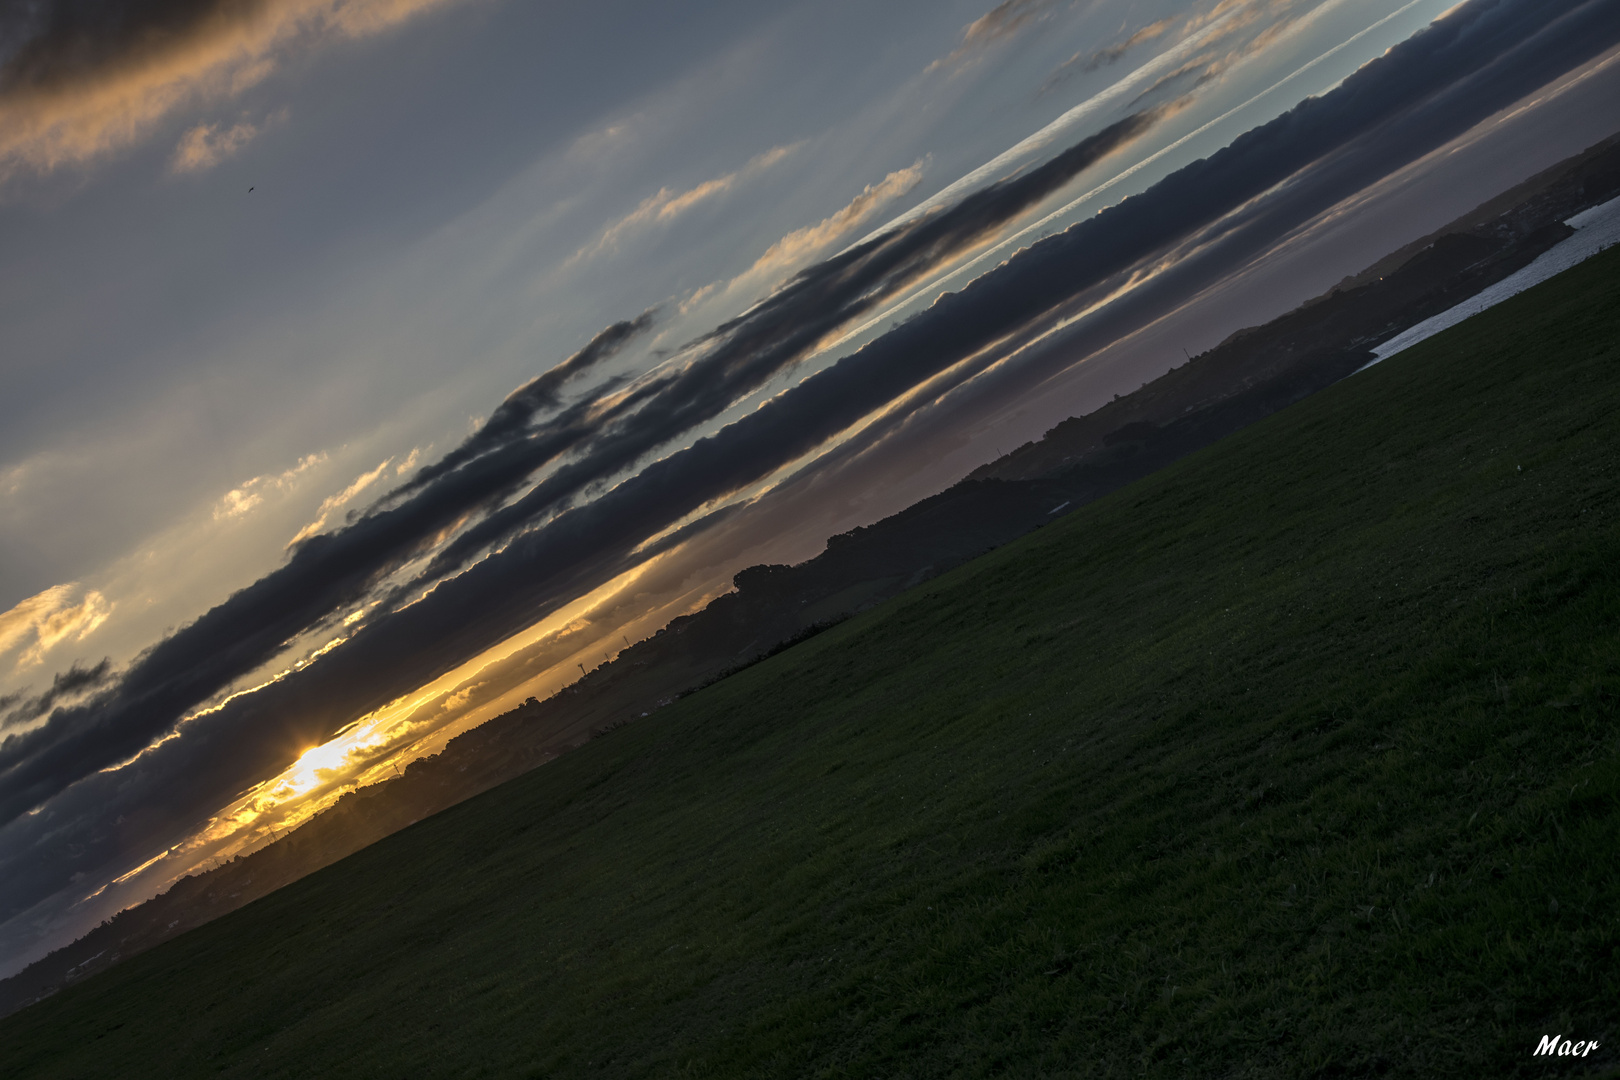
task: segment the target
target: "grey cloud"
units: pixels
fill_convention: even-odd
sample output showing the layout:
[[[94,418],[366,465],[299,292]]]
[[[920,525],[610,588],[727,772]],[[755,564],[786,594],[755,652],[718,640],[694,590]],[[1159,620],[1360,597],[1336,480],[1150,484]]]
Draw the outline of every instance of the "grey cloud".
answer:
[[[691,448],[648,467],[594,503],[568,511],[542,530],[517,538],[503,553],[466,573],[454,593],[462,598],[481,593],[480,582],[516,576],[546,589],[544,567],[567,566],[619,544],[631,544],[709,500],[752,482],[969,353],[1064,303],[1079,291],[1207,225],[1309,165],[1319,163],[1315,179],[1284,191],[1267,209],[1231,226],[1224,251],[1233,258],[1431,147],[1620,37],[1620,21],[1597,5],[1566,5],[1567,18],[1540,32],[1533,5],[1474,4],[1370,66],[1332,93],[1244,136],[1227,149],[1176,174],[1151,190],[1032,248],[929,311]],[[502,602],[532,603],[492,591],[468,604],[495,620]]]
[[[523,439],[537,414],[560,407],[560,392],[567,383],[584,374],[594,366],[617,355],[629,341],[652,326],[658,311],[652,307],[633,319],[616,322],[600,332],[578,352],[511,393],[476,432],[436,462],[424,467],[409,481],[389,493],[378,503],[386,503],[420,488],[429,482],[471,460]]]
[[[976,379],[971,390],[915,413],[897,413],[872,424],[826,460],[849,461],[880,441],[904,439],[918,459],[960,426],[1015,402],[1033,385],[1158,318],[1190,296],[1250,263],[1284,236],[1349,195],[1353,195],[1620,41],[1620,17],[1600,4],[1571,3],[1540,27],[1498,11],[1495,24],[1451,26],[1425,43],[1431,52],[1402,46],[1403,61],[1419,67],[1427,56],[1455,64],[1448,50],[1475,42],[1512,43],[1512,48],[1429,94],[1392,72],[1381,105],[1360,77],[1339,101],[1306,102],[1278,121],[1244,136],[1244,151],[1258,158],[1317,124],[1329,124],[1348,99],[1365,107],[1393,107],[1387,117],[1312,160],[1253,203],[1231,186],[1217,198],[1240,209],[1185,231],[1153,258],[1171,264],[1168,270],[1022,357],[1017,365],[995,368],[993,364],[1118,282],[1118,276],[1059,303],[980,361],[952,374],[952,387]],[[1142,225],[1168,206],[1182,206],[1229,169],[1224,150],[1209,161],[1195,163],[1146,194],[1106,213],[1140,213]],[[1056,242],[1039,244],[1022,270],[1032,279],[1073,272],[1079,250],[1063,252]],[[1090,225],[1077,227],[1055,241],[1084,234]],[[1407,90],[1412,92],[1411,108],[1402,108]]]
[[[307,51],[323,39],[366,37],[451,0],[67,0],[12,0],[0,9],[0,181],[22,166],[43,174],[128,146],[156,130],[160,121],[178,108],[227,99],[264,78],[292,50]],[[210,125],[203,125],[182,141],[175,165],[182,168],[202,167],[219,156],[209,144]],[[238,125],[227,144],[251,137],[252,125]]]
[[[1043,92],[1053,88],[1076,74],[1092,72],[1116,63],[1132,49],[1163,34],[1176,19],[1172,17],[1159,20],[1139,29],[1122,41],[1095,51],[1077,53],[1058,67],[1041,87]]]
[[[381,577],[418,553],[424,544],[471,510],[507,495],[537,467],[578,443],[598,425],[637,405],[638,397],[632,394],[604,408],[593,398],[570,407],[527,438],[488,450],[461,465],[450,478],[431,481],[403,504],[376,512],[341,530],[313,537],[299,544],[285,564],[139,656],[115,685],[88,703],[56,711],[44,725],[0,741],[0,822],[29,810],[79,778],[132,755],[167,730],[184,713],[274,657],[294,638],[363,598]]]
[[[883,235],[803,271],[766,301],[693,343],[709,349],[639,411],[593,438],[589,453],[560,469],[530,492],[474,526],[438,554],[423,575],[424,582],[454,571],[479,553],[595,483],[629,467],[648,452],[712,418],[792,364],[827,333],[870,310],[927,271],[1063,187],[1078,174],[1150,128],[1164,113],[1160,108],[1135,114],[1080,142],[1037,168],[991,185],[938,212]]]
[[[1033,20],[1039,18],[1054,6],[1054,0],[1002,0],[1004,1],[968,26],[964,32],[964,45],[981,44],[1011,35]]]
[[[65,671],[54,675],[51,688],[37,698],[30,699],[23,692],[0,698],[0,711],[6,711],[0,719],[0,730],[21,725],[48,713],[61,702],[76,698],[106,683],[111,675],[111,661],[105,657],[101,662],[91,667],[83,667],[76,661]]]
[[[930,70],[955,63],[996,41],[1014,34],[1029,23],[1045,16],[1055,4],[1055,0],[1002,0],[1002,2],[965,28],[960,45],[946,57],[930,65]]]
[[[105,658],[99,664],[86,668],[76,662],[65,672],[54,675],[52,688],[47,696],[53,697],[74,694],[95,686],[104,681],[110,669],[110,660]]]
[[[105,700],[121,712],[80,711],[55,742],[0,747],[6,808],[32,806],[54,792],[39,815],[13,817],[0,833],[0,918],[63,886],[72,872],[172,834],[357,714],[431,678],[634,562],[636,544],[713,499],[744,487],[972,353],[1044,320],[1082,293],[1204,230],[1218,229],[1219,251],[1233,260],[1620,40],[1620,4],[1474,0],[1341,83],[1130,199],[1033,246],[913,319],[712,435],[653,463],[593,501],[569,508],[560,500],[623,467],[635,444],[616,424],[575,417],[577,441],[594,467],[571,475],[519,516],[499,524],[508,545],[414,603],[361,629],[348,644],[270,688],[232,703],[123,769],[91,775],[80,759],[107,740],[140,743],[172,722],[177,701],[200,691],[233,661],[280,640],[375,574],[380,557],[365,546],[372,519],[305,547],[333,561],[307,567],[308,580],[271,576],[197,623],[151,651]],[[941,213],[814,268],[783,290],[804,298],[774,309],[782,322],[736,320],[714,334],[705,377],[746,386],[746,373],[773,370],[795,353],[773,342],[818,323],[821,311],[863,311],[855,284],[878,288],[954,235]],[[717,400],[673,374],[644,398],[666,430],[686,430]],[[391,514],[433,516],[429,495],[454,505],[479,469],[492,469],[522,441],[472,460],[438,478]],[[1209,258],[1164,274],[1157,288],[1192,287],[1221,267]],[[966,229],[1012,190],[997,184],[954,228]],[[143,817],[120,834],[104,823],[121,807],[140,806]],[[1122,306],[1115,328],[1152,314],[1143,300]],[[307,587],[322,599],[278,595]]]
[[[1098,343],[1134,328],[1161,312],[1169,296],[1183,296],[1239,264],[1292,228],[1620,39],[1620,14],[1596,4],[1572,4],[1549,20],[1531,5],[1481,3],[1464,10],[1365,69],[1329,96],[1311,101],[1169,178],[1153,189],[1028,250],[935,308],[692,448],[654,464],[595,502],[564,515],[548,528],[518,539],[482,574],[531,573],[571,558],[564,536],[592,536],[595,543],[628,544],[707,502],[754,481],[1002,335],[1039,322],[1081,292],[1220,221],[1218,231],[1198,238],[1214,245],[1087,328]],[[1232,212],[1285,179],[1289,183],[1242,214]]]
[[[361,629],[344,647],[278,683],[186,724],[182,733],[119,770],[94,771],[135,753],[172,726],[177,716],[275,655],[297,633],[360,599],[385,571],[397,565],[469,505],[497,497],[536,465],[608,425],[612,436],[595,444],[590,469],[563,473],[577,490],[640,445],[636,432],[683,430],[729,404],[736,392],[779,370],[840,319],[829,313],[866,311],[862,292],[893,288],[1063,183],[1080,169],[1152,123],[1139,116],[1098,134],[1045,166],[807,272],[766,303],[709,336],[713,348],[697,366],[629,388],[605,413],[596,398],[577,404],[521,438],[464,462],[398,505],[300,545],[285,565],[141,656],[121,681],[90,705],[58,711],[43,727],[0,743],[0,806],[9,822],[0,831],[0,851],[33,852],[25,867],[0,854],[10,886],[0,892],[0,918],[66,883],[67,876],[100,858],[153,842],[204,815],[356,716],[393,698],[406,685],[430,680],[571,595],[630,565],[630,548],[690,500],[693,460],[707,470],[715,443],[706,440],[603,502],[560,512],[548,526],[512,546],[546,544],[520,584],[505,580],[514,563],[508,551],[441,585],[420,601]],[[141,810],[119,831],[97,824],[114,805]],[[79,835],[70,858],[39,842],[44,834],[60,840],[65,831]],[[646,400],[657,404],[656,417],[637,412],[631,424],[611,426]],[[702,374],[726,390],[714,394]]]
[[[8,91],[23,88],[48,88],[124,58],[141,49],[160,45],[195,33],[210,16],[230,6],[225,0],[11,0],[0,9],[0,90]]]
[[[44,725],[0,742],[0,822],[26,812],[75,781],[135,753],[169,729],[182,714],[273,658],[292,639],[366,597],[374,586],[462,517],[506,498],[537,469],[582,446],[588,450],[512,506],[497,512],[434,562],[434,575],[453,569],[478,549],[537,519],[662,443],[715,415],[802,355],[821,335],[1048,193],[1153,122],[1143,113],[1086,140],[1039,169],[979,192],[952,208],[806,272],[764,303],[708,336],[709,352],[683,371],[658,375],[613,396],[592,395],[535,428],[525,419],[563,383],[639,331],[649,314],[611,328],[580,353],[506,400],[486,427],[449,455],[459,463],[446,469],[430,466],[420,488],[396,505],[379,510],[340,530],[313,537],[296,546],[287,563],[143,654],[113,689],[89,704],[56,712]],[[328,716],[321,707],[306,716]]]

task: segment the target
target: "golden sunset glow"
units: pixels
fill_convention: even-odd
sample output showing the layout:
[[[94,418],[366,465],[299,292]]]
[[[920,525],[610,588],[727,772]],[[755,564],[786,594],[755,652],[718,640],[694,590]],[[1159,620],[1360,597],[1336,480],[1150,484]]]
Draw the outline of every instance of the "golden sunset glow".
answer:
[[[618,635],[618,623],[592,627],[591,617],[613,603],[662,562],[676,556],[677,548],[637,566],[541,621],[416,690],[363,717],[328,742],[306,749],[295,762],[221,811],[189,839],[145,862],[131,876],[167,860],[171,879],[189,871],[202,859],[228,858],[253,850],[325,810],[347,791],[396,776],[410,761],[439,751],[449,739],[533,695],[546,697],[577,676],[576,659],[597,654],[600,642]],[[508,687],[490,692],[483,679],[491,670],[520,651],[569,632],[592,631],[566,658]]]
[[[349,759],[349,748],[343,745],[340,739],[308,749],[285,774],[284,788],[290,798],[305,794],[317,786],[329,780],[347,764]]]

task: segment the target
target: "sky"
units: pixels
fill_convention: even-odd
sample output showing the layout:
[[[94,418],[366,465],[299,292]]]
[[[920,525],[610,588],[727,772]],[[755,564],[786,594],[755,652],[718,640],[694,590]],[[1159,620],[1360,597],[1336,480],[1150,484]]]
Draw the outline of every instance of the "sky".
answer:
[[[722,592],[742,566],[813,557],[831,534],[879,519],[1247,326],[1274,316],[1620,125],[1620,6],[1606,0],[983,0],[578,5],[516,0],[41,0],[0,9],[0,977],[211,861],[252,850],[333,800],[531,695],[541,696]]]

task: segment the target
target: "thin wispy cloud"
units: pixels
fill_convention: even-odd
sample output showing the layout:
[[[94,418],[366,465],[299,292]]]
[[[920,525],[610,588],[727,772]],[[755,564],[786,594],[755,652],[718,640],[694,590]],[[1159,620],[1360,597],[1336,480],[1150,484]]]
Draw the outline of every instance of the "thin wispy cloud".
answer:
[[[217,124],[198,125],[184,134],[176,147],[171,167],[177,172],[196,172],[208,170],[238,152],[258,135],[259,127],[247,122],[240,122],[226,129]]]
[[[620,353],[629,343],[647,331],[657,319],[658,309],[650,308],[632,319],[622,320],[600,331],[582,348],[547,371],[514,390],[463,443],[433,463],[420,469],[410,480],[391,491],[379,504],[413,493],[448,472],[529,438],[533,433],[531,425],[539,415],[560,409],[565,387]],[[572,418],[586,415],[596,404],[593,398],[571,411]],[[401,474],[415,464],[418,456],[415,450],[400,470]],[[618,385],[615,381],[598,388],[598,397]]]
[[[798,266],[807,258],[822,251],[857,227],[865,223],[876,213],[895,199],[909,193],[921,182],[927,160],[919,160],[907,168],[893,171],[876,184],[869,185],[843,208],[819,222],[791,232],[768,248],[747,271],[749,275],[764,276]]]
[[[110,616],[112,605],[102,593],[94,589],[84,589],[77,581],[54,586],[22,601],[0,615],[0,656],[17,651],[15,666],[19,669],[37,667],[54,648],[62,643],[83,641]]]
[[[380,478],[394,461],[390,456],[374,468],[361,474],[343,490],[325,498],[319,506],[316,518],[302,528],[287,544],[288,549],[325,529],[328,520],[333,513],[350,503]]]
[[[1165,33],[1177,20],[1173,17],[1156,21],[1139,29],[1120,42],[1104,48],[1076,53],[1056,69],[1043,84],[1040,92],[1044,93],[1056,88],[1076,74],[1089,73],[1117,63],[1132,49]]]
[[[996,41],[1012,36],[1031,23],[1047,17],[1056,5],[1056,0],[1003,0],[1000,4],[964,28],[961,41],[957,48],[945,57],[934,61],[925,69],[925,73],[954,66],[974,56]]]
[[[297,464],[279,474],[256,476],[229,491],[213,506],[212,515],[215,521],[224,521],[243,517],[263,504],[267,495],[288,492],[309,472],[327,461],[328,456],[324,451],[303,456]]]
[[[973,245],[1157,125],[1167,110],[1154,108],[1126,117],[1026,173],[991,185],[940,214],[924,217],[807,268],[759,304],[686,346],[690,361],[682,368],[660,372],[639,384],[618,415],[602,416],[582,453],[523,495],[460,533],[431,559],[418,584],[455,572],[484,551],[597,485],[633,466],[662,445],[711,420],[805,359],[829,334],[860,317]],[[550,433],[534,436],[549,451]]]
[[[1238,25],[1245,25],[1261,18],[1266,14],[1295,6],[1303,0],[1221,0],[1207,11],[1188,18],[1186,30],[1191,33],[1213,23],[1235,19]]]
[[[1181,56],[1174,68],[1161,76],[1137,97],[1137,102],[1174,85],[1180,91],[1209,82],[1239,61],[1272,44],[1297,18],[1293,11],[1311,0],[1223,0],[1206,12],[1187,18],[1181,29],[1182,44],[1196,40],[1200,50],[1193,54],[1181,49]],[[1056,90],[1077,76],[1113,66],[1133,50],[1165,35],[1182,16],[1171,16],[1141,27],[1120,41],[1102,48],[1077,52],[1054,70],[1038,90],[1040,96]],[[1345,0],[1327,0],[1314,8],[1317,14],[1341,5]],[[1224,44],[1233,37],[1240,39],[1234,44]],[[1242,36],[1247,29],[1253,36]]]
[[[911,166],[890,172],[880,181],[868,185],[846,205],[820,221],[789,232],[770,246],[746,271],[724,282],[715,282],[696,290],[682,304],[682,314],[688,313],[715,296],[731,298],[742,291],[776,287],[785,276],[795,271],[861,226],[895,200],[911,192],[921,182],[927,166],[927,159],[920,159]]]
[[[1290,18],[1281,18],[1267,26],[1254,36],[1223,49],[1207,49],[1166,73],[1139,93],[1132,103],[1146,102],[1157,96],[1181,94],[1214,81],[1249,57],[1266,49],[1293,29],[1296,23]]]
[[[177,173],[193,173],[206,171],[235,155],[252,142],[268,127],[285,122],[290,114],[284,107],[257,124],[243,119],[229,126],[217,122],[200,124],[186,131],[180,138],[171,161],[171,169]]]
[[[632,134],[641,128],[645,121],[644,116],[630,116],[582,134],[573,141],[566,152],[566,156],[578,160],[590,161],[620,148],[628,143]]]
[[[705,181],[681,192],[666,186],[644,200],[631,211],[607,225],[595,241],[580,248],[568,261],[568,265],[616,251],[627,238],[650,227],[667,225],[693,209],[729,193],[745,182],[769,170],[799,149],[803,143],[775,147],[756,156],[740,169]]]
[[[226,0],[171,0],[132,5],[109,0],[85,3],[45,0],[0,8],[0,41],[15,43],[0,69],[0,180],[22,167],[42,174],[85,163],[139,144],[175,113],[224,103],[267,78],[293,54],[305,53],[329,41],[372,36],[457,0],[262,0],[253,4]],[[206,162],[251,140],[253,125],[233,125],[222,132],[202,133],[194,126],[183,142],[175,163]]]
[[[1204,20],[1196,31],[1190,31],[1178,42],[1068,110],[1033,134],[1023,139],[898,217],[884,224],[865,239],[872,239],[884,232],[903,226],[958,199],[1007,173],[1016,166],[1053,145],[1075,137],[1078,131],[1108,115],[1139,95],[1142,88],[1191,57],[1229,31],[1234,16],[1229,12],[1222,17]]]
[[[14,694],[0,699],[0,731],[24,725],[46,714],[59,705],[74,702],[105,684],[111,676],[111,662],[107,658],[89,667],[75,661],[67,670],[54,674],[51,687],[37,697],[30,698],[25,694]]]

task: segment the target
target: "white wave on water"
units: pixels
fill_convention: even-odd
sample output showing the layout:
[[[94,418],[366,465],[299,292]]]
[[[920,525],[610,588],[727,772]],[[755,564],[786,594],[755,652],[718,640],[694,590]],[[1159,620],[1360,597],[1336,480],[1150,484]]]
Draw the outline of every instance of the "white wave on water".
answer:
[[[1620,241],[1620,197],[1579,213],[1564,223],[1578,231],[1518,271],[1459,304],[1396,335],[1371,350],[1376,358],[1358,370],[1363,370],[1523,291],[1577,264]]]

